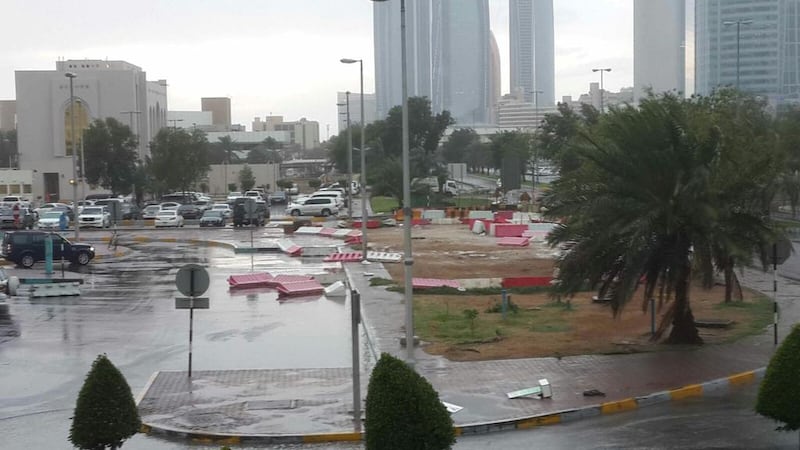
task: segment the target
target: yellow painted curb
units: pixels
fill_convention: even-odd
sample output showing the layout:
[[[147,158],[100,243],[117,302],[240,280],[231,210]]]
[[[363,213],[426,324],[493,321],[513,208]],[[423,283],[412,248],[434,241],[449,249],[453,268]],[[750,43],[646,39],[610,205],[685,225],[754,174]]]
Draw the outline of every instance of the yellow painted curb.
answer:
[[[150,238],[143,236],[136,236],[132,239],[134,239],[134,241],[141,243],[145,243],[150,241]]]
[[[158,241],[169,243],[173,243],[177,242],[177,238],[162,238]]]
[[[196,436],[196,437],[192,436],[191,441],[197,443],[209,444],[236,445],[240,444],[241,440],[239,436],[227,437]]]
[[[703,392],[702,385],[698,384],[690,385],[677,389],[669,391],[672,400],[679,400],[692,397],[697,397],[702,396]]]
[[[620,412],[633,410],[637,409],[638,405],[634,398],[628,398],[622,400],[611,402],[602,403],[600,407],[601,414],[610,414]]]
[[[731,385],[741,385],[750,384],[755,381],[756,377],[754,371],[749,371],[751,372],[746,372],[734,375],[728,377],[728,380]]]
[[[362,436],[361,433],[354,432],[350,433],[335,433],[331,434],[309,435],[303,436],[303,443],[311,443],[334,442],[353,442],[362,440]]]
[[[537,417],[517,422],[516,427],[518,429],[527,429],[536,427],[561,423],[561,419],[560,415],[550,415],[546,416]]]

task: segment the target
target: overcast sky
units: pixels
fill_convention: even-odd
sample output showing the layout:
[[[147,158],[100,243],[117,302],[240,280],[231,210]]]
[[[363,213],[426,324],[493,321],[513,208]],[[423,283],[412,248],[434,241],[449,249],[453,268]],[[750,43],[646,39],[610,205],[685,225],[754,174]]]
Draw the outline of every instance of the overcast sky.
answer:
[[[123,60],[144,68],[149,80],[167,79],[169,110],[200,110],[200,97],[230,96],[234,123],[245,124],[249,131],[253,117],[274,114],[293,121],[303,117],[320,122],[320,139],[337,132],[336,91],[359,91],[358,65],[342,65],[339,58],[364,59],[365,92],[374,92],[372,6],[369,0],[265,0],[229,3],[218,0],[143,0],[123,3],[95,0],[72,2],[60,0],[5,0],[1,9],[3,18],[0,35],[0,100],[15,98],[14,70],[54,70],[56,59],[100,59]],[[633,84],[632,0],[555,0],[556,100],[567,94],[576,97],[588,91],[588,83],[599,80],[592,67],[612,67],[612,72],[604,75],[604,87],[612,92]],[[490,0],[492,28],[500,48],[502,68],[502,93],[508,93],[509,71],[508,0]]]

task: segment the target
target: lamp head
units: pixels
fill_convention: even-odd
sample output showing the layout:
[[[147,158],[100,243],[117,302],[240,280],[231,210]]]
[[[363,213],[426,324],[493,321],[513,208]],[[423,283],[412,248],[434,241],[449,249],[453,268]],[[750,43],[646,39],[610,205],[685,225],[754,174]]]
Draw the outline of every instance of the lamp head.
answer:
[[[65,77],[72,79],[77,77],[77,74],[73,72],[66,72],[65,75]]]
[[[339,62],[346,64],[351,64],[355,63],[360,62],[360,60],[347,58],[343,58],[339,60],[341,61]]]

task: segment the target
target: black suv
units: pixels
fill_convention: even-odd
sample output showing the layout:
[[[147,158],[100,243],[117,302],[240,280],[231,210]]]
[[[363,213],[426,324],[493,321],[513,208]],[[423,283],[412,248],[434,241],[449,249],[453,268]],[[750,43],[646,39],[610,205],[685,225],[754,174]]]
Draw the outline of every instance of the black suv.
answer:
[[[269,204],[262,200],[256,200],[250,197],[239,197],[234,200],[232,208],[233,210],[233,221],[234,227],[238,227],[248,225],[263,226],[270,218],[270,213]],[[247,204],[252,204],[253,212],[248,215],[247,208]]]
[[[53,261],[64,259],[80,265],[87,265],[95,256],[94,247],[88,244],[76,243],[71,242],[59,234],[33,230],[31,231],[13,231],[4,233],[0,250],[0,256],[25,268],[31,268],[36,262],[45,260],[45,240],[48,235],[52,235]]]

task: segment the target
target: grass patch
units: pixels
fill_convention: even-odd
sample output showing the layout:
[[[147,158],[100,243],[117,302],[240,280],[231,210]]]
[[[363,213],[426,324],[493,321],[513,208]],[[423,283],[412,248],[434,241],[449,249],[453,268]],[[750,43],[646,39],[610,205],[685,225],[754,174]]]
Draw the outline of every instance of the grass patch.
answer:
[[[383,278],[377,277],[373,277],[371,278],[370,279],[370,286],[385,286],[394,285],[394,281],[390,279]]]
[[[730,313],[747,317],[746,321],[735,320],[735,324],[732,335],[725,342],[730,342],[744,337],[758,334],[764,331],[766,327],[772,324],[773,320],[773,300],[766,296],[758,296],[749,301],[735,301],[728,303],[723,302],[715,305],[713,309],[722,313]]]
[[[399,203],[398,200],[392,197],[380,196],[370,197],[370,201],[373,212],[378,213],[385,213],[390,212],[399,207]]]
[[[503,319],[500,308],[492,307],[499,304],[500,299],[486,299],[488,304],[479,310],[468,306],[457,299],[440,302],[428,301],[425,296],[417,296],[414,303],[415,329],[418,335],[424,340],[455,346],[469,344],[498,342],[503,338],[532,332],[537,333],[546,333],[567,332],[571,329],[564,312],[561,308],[535,309],[536,310],[523,309],[514,304],[513,313],[510,308],[505,320]]]

